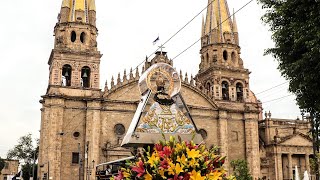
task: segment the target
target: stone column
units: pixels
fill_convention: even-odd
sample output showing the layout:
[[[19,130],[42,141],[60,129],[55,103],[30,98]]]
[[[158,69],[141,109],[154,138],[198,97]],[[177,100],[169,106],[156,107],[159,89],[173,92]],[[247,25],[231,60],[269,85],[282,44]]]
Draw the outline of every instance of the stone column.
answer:
[[[293,171],[292,167],[293,169],[292,162],[292,154],[290,154],[292,153],[288,154],[288,164],[289,168],[288,166],[289,174],[289,179],[292,180],[293,180]]]
[[[306,169],[309,174],[310,174],[310,162],[309,157],[310,155],[309,154],[305,154],[305,160],[306,164],[305,162],[306,166]]]
[[[276,160],[277,174],[278,179],[276,180],[283,180],[283,170],[282,166],[283,168],[282,161],[282,154],[280,153],[279,152],[276,156]]]
[[[228,130],[227,115],[227,111],[219,111],[218,128],[218,139],[220,150],[221,155],[227,157],[225,163],[225,168],[228,172],[229,165],[228,158]]]
[[[258,114],[254,113],[245,113],[244,115],[245,131],[246,151],[246,160],[247,160],[250,171],[253,177],[253,179],[258,179],[260,176],[260,163],[259,144],[258,125]]]
[[[95,169],[93,165],[95,165],[99,164],[100,154],[101,149],[100,144],[101,120],[100,122],[100,103],[98,102],[88,102],[87,105],[86,126],[86,143],[88,143],[88,151],[87,156],[84,168],[89,171],[85,173],[85,178],[86,180],[88,176],[91,180],[95,179]],[[91,172],[89,175],[86,173]]]
[[[62,129],[64,114],[64,101],[63,99],[55,98],[51,98],[48,104],[50,107],[49,115],[48,120],[48,131],[47,135],[48,135],[46,144],[48,145],[43,148],[46,148],[47,153],[47,162],[43,162],[47,164],[46,168],[48,169],[44,171],[49,171],[48,175],[50,179],[59,180],[61,179],[61,157],[62,135],[63,129]]]

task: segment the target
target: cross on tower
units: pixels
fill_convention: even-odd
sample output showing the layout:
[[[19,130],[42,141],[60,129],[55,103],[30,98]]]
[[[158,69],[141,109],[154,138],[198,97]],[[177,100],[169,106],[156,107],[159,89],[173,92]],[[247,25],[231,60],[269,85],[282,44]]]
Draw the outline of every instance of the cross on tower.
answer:
[[[165,47],[164,48],[163,44],[159,45],[161,46],[158,46],[160,49],[161,54],[160,52],[161,56],[162,54],[163,50]]]

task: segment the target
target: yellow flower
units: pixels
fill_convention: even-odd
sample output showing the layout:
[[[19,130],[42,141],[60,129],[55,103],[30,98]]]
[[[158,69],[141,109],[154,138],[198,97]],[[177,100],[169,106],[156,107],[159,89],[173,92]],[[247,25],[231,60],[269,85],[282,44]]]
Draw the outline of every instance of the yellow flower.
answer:
[[[124,170],[123,175],[124,177],[129,178],[131,176],[130,173],[129,173],[125,171]]]
[[[208,177],[209,180],[219,180],[223,178],[221,177],[223,174],[223,173],[218,171],[214,171],[214,172],[209,174]]]
[[[149,158],[148,163],[149,163],[151,167],[155,167],[156,165],[160,160],[160,159],[156,154],[158,153],[153,153],[151,157]]]
[[[192,158],[193,159],[197,158],[201,156],[199,153],[201,152],[198,150],[192,149],[190,152],[189,148],[187,148],[187,152],[188,158]]]
[[[189,161],[189,166],[193,167],[194,168],[196,167],[194,166],[199,166],[199,163],[194,159],[193,159]]]
[[[195,172],[197,171],[193,170],[190,175],[191,180],[205,180],[205,177],[202,177],[200,173],[201,172]]]
[[[181,173],[181,172],[185,172],[183,170],[183,164],[181,167],[179,163],[177,163],[175,167],[175,171],[177,175]]]
[[[163,168],[159,168],[159,173],[163,179],[164,178],[166,177],[164,175],[165,171]]]
[[[145,171],[148,173],[144,175],[145,180],[152,180],[153,179],[152,176],[147,172],[149,171]]]
[[[172,163],[169,164],[170,166],[168,170],[169,175],[179,175],[182,171],[183,173],[183,164],[181,167],[179,163],[175,163],[177,164],[175,165]]]
[[[176,146],[176,148],[175,148],[177,152],[179,152],[183,150],[183,146],[179,143],[177,143]]]
[[[177,160],[178,163],[179,161],[182,165],[186,165],[187,163],[187,159],[185,155],[183,153],[181,157],[179,156]]]

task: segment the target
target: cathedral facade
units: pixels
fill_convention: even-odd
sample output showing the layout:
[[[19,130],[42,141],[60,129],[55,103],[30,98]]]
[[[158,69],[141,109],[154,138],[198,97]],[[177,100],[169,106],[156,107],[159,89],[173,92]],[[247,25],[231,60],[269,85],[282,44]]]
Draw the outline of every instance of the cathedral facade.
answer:
[[[174,64],[164,51],[157,52],[152,59],[147,59],[142,70],[124,72],[122,77],[119,72],[117,79],[112,78],[110,88],[106,82],[104,90],[99,89],[100,85],[100,62],[102,55],[97,48],[97,33],[95,0],[63,0],[58,22],[54,28],[55,40],[53,49],[49,58],[49,82],[46,94],[42,96],[40,147],[38,177],[58,180],[69,179],[95,179],[95,165],[109,161],[130,156],[133,150],[127,147],[121,147],[122,141],[129,126],[140,101],[140,95],[138,84],[141,74],[154,64],[160,63]],[[231,18],[226,0],[209,1],[207,14],[202,24],[202,33],[198,75],[190,79],[180,71],[181,92],[198,129],[208,147],[215,145],[220,147],[220,153],[227,157],[225,166],[231,175],[233,170],[229,163],[233,160],[243,159],[247,161],[251,173],[254,179],[262,178],[269,179],[288,179],[292,177],[292,167],[304,157],[304,165],[298,168],[310,170],[309,157],[313,155],[310,140],[306,134],[309,126],[306,122],[290,121],[283,126],[270,116],[262,120],[262,105],[250,89],[249,77],[250,71],[244,68],[244,63],[240,56],[239,36],[235,17]],[[294,138],[300,139],[301,144],[297,143]],[[302,149],[308,150],[303,155]]]

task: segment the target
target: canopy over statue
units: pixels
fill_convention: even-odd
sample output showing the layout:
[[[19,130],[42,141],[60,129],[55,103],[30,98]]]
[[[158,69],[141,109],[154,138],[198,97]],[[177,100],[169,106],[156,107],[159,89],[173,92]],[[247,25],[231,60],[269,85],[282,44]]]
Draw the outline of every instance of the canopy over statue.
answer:
[[[163,135],[167,137],[172,136],[179,136],[184,140],[192,140],[196,143],[199,143],[203,141],[201,135],[197,133],[197,129],[194,123],[187,107],[180,93],[181,85],[181,81],[179,75],[173,67],[165,63],[157,63],[152,66],[143,74],[139,80],[139,86],[141,94],[141,101],[134,116],[130,126],[124,139],[123,138],[122,146],[142,146],[146,144],[153,144],[157,142],[161,139],[163,139]]]

